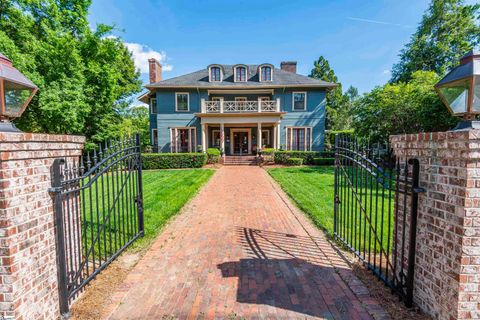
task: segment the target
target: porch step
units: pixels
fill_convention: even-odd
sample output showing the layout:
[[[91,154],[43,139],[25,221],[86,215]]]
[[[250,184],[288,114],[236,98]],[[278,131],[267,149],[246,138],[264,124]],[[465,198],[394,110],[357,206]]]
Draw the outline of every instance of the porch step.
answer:
[[[256,156],[226,156],[224,161],[224,165],[258,165]]]

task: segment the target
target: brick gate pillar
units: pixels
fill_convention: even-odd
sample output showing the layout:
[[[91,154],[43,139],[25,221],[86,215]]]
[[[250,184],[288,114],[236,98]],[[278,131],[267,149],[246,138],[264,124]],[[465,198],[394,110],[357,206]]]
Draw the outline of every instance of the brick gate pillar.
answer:
[[[48,191],[51,186],[51,169],[54,158],[63,157],[77,157],[81,154],[85,140],[84,137],[74,136],[21,133],[0,133],[0,299],[0,315],[17,319],[55,319],[59,317],[59,307],[57,285],[57,273],[53,209],[51,196]]]
[[[395,154],[402,159],[417,158],[420,162],[420,186],[427,191],[419,196],[415,273],[414,288],[414,302],[424,311],[437,319],[463,319],[480,318],[480,130],[415,134],[391,136],[391,141]]]

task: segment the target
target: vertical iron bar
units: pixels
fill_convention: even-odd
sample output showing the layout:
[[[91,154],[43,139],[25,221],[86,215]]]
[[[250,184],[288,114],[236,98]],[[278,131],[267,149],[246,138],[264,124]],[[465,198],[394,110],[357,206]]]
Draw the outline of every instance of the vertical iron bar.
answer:
[[[53,201],[54,201],[54,210],[56,231],[55,235],[56,237],[57,255],[57,267],[58,265],[57,275],[59,284],[58,287],[59,295],[60,313],[63,315],[68,315],[69,309],[67,283],[67,272],[65,248],[65,237],[63,210],[63,199],[61,191],[61,183],[62,179],[61,168],[65,160],[63,159],[55,159],[53,163],[53,178],[52,185],[55,193]]]
[[[137,176],[138,190],[137,202],[138,210],[138,220],[139,232],[142,236],[144,233],[144,227],[143,204],[143,197],[142,174],[142,167],[141,148],[140,135],[138,132],[135,136],[137,149],[137,154],[138,160],[137,162],[138,166],[137,171],[138,169],[138,178]]]
[[[337,233],[337,228],[338,218],[337,220],[338,210],[339,197],[338,190],[338,172],[339,168],[338,159],[339,161],[338,152],[338,134],[336,134],[335,137],[335,158],[334,179],[334,235],[338,234]]]
[[[412,180],[411,195],[412,199],[411,204],[411,213],[410,222],[409,237],[410,235],[409,243],[408,266],[407,270],[406,289],[406,296],[405,305],[408,307],[412,307],[413,303],[414,270],[415,265],[416,233],[417,225],[418,203],[419,174],[419,163],[418,159],[411,159],[407,163],[412,165]]]

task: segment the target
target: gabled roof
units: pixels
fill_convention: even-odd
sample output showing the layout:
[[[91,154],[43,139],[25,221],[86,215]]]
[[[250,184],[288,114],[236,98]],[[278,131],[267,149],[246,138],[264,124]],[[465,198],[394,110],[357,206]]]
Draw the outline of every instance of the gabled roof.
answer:
[[[146,89],[163,88],[178,88],[182,87],[187,88],[189,87],[194,88],[242,88],[249,87],[264,88],[287,87],[317,87],[329,89],[338,85],[336,84],[316,79],[275,68],[274,69],[272,81],[264,82],[259,82],[258,67],[261,65],[248,65],[248,77],[246,82],[234,82],[233,69],[234,65],[222,65],[224,72],[223,81],[219,82],[209,82],[209,73],[208,68],[197,71],[184,75],[146,85]]]

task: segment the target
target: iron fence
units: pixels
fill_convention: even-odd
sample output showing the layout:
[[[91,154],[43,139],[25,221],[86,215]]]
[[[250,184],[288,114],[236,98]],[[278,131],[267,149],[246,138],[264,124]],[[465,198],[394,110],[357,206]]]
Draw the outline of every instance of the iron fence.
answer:
[[[424,191],[418,186],[419,178],[419,163],[417,159],[404,160],[396,159],[388,147],[379,145],[371,146],[362,145],[353,137],[349,135],[337,135],[335,142],[335,171],[334,236],[361,260],[374,274],[403,298],[407,306],[412,307],[415,254],[418,193]]]
[[[68,313],[70,303],[90,281],[134,241],[144,233],[143,217],[142,176],[140,148],[140,137],[138,133],[134,138],[126,139],[99,145],[98,149],[78,159],[55,159],[53,167],[53,181],[51,191],[54,195],[54,207],[56,230],[60,307],[61,314]]]

